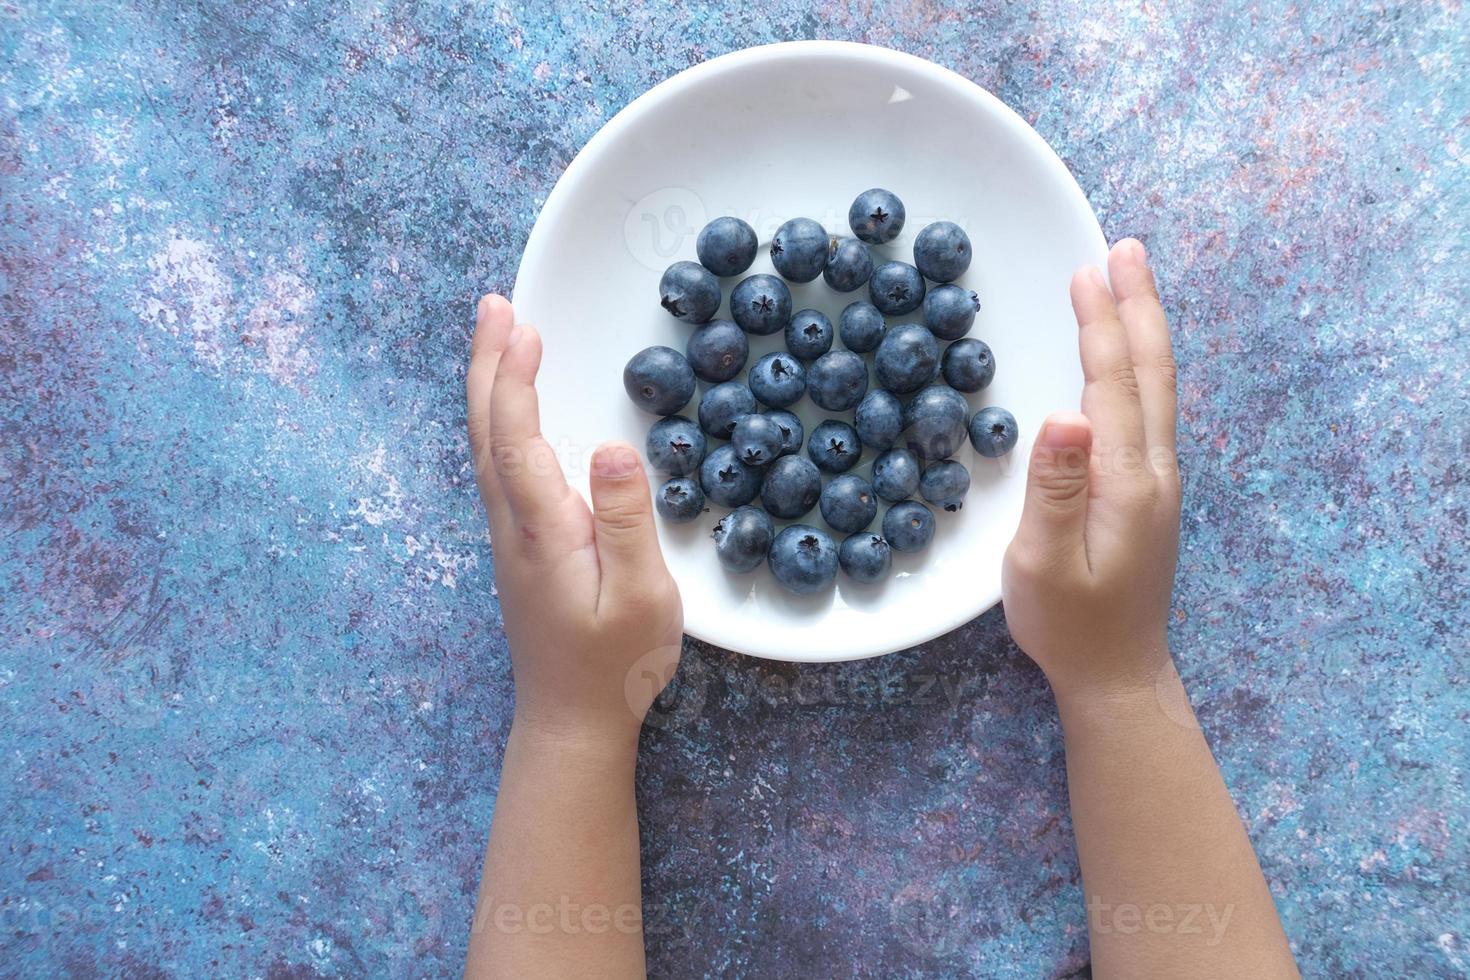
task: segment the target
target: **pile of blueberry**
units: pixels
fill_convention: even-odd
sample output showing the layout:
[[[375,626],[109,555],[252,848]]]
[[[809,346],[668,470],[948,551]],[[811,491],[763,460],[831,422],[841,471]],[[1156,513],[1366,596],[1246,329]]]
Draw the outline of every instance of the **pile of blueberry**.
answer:
[[[960,509],[970,484],[969,472],[951,457],[968,437],[977,453],[994,459],[1017,443],[1017,420],[1004,408],[986,407],[971,415],[965,396],[991,384],[996,359],[985,342],[967,337],[980,306],[977,295],[954,283],[971,265],[971,243],[960,226],[944,220],[927,225],[914,240],[913,263],[879,260],[868,247],[889,244],[903,229],[906,208],[895,194],[875,187],[857,196],[847,215],[854,237],[831,235],[815,220],[799,217],[780,225],[768,249],[778,276],[757,273],[741,280],[730,293],[730,320],[714,319],[723,299],[720,278],[745,274],[755,260],[759,241],[751,225],[735,217],[717,217],[698,234],[697,262],[675,261],[660,279],[661,306],[672,316],[696,325],[684,353],[660,345],[635,354],[623,371],[624,388],[637,407],[661,417],[648,431],[646,450],[650,464],[670,477],[654,496],[661,517],[679,524],[697,519],[709,503],[733,509],[714,526],[718,560],[729,570],[748,573],[765,561],[784,588],[806,595],[832,586],[839,567],[854,580],[870,584],[887,576],[893,552],[919,551],[934,537],[935,516],[926,502],[951,513]],[[808,283],[819,277],[842,294],[867,286],[869,299],[848,304],[835,325],[818,309],[794,310],[787,282]],[[802,422],[789,409],[805,395],[826,412],[852,416],[822,421],[805,440]],[[739,380],[749,355],[748,335],[763,336],[784,332],[785,349],[760,357]],[[797,522],[777,532],[773,520],[797,521],[816,508],[829,528],[846,536],[839,546],[819,527]],[[697,422],[679,414],[695,395],[697,378],[709,384],[697,406]],[[875,452],[870,480],[851,472],[866,448]],[[921,312],[923,322],[888,325],[886,319]],[[878,534],[870,532],[881,500],[889,504]],[[878,386],[869,384],[869,352]],[[846,349],[833,349],[834,334]]]

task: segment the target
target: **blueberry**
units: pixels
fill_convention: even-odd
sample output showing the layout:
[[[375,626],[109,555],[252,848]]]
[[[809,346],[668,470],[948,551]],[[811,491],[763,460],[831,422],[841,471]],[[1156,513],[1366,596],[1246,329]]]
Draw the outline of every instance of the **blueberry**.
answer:
[[[1016,445],[1019,435],[1016,419],[1008,410],[993,406],[980,409],[970,421],[968,429],[970,440],[977,453],[984,457],[997,458],[1006,454]]]
[[[669,522],[679,524],[689,522],[697,518],[705,508],[705,494],[696,480],[689,477],[676,477],[665,482],[655,495],[655,505],[660,516]]]
[[[817,503],[822,492],[820,472],[812,462],[800,456],[783,456],[770,466],[762,486],[761,497],[765,509],[776,518],[789,520],[801,517],[810,511]]]
[[[723,567],[731,572],[744,573],[752,571],[765,560],[774,537],[773,521],[764,511],[752,506],[741,506],[723,517],[716,524],[712,533],[718,559]]]
[[[629,360],[623,372],[624,387],[631,400],[642,410],[659,415],[674,415],[683,408],[694,394],[695,386],[694,373],[685,357],[677,351],[665,346],[653,346],[640,351]]]
[[[990,385],[995,372],[995,360],[990,348],[982,341],[972,338],[964,338],[950,345],[943,353],[941,364],[943,378],[952,388],[964,392],[976,392]]]
[[[750,389],[742,383],[731,381],[721,383],[708,389],[701,398],[698,408],[699,425],[707,435],[728,439],[741,418],[756,411],[756,400]]]
[[[781,428],[776,422],[763,415],[752,413],[741,418],[732,431],[731,442],[739,459],[751,466],[764,466],[773,462],[780,454],[782,443]]]
[[[833,479],[821,490],[820,507],[823,518],[833,530],[844,533],[853,533],[864,530],[872,523],[877,511],[877,498],[869,482],[861,477],[853,474],[843,474]]]
[[[882,313],[871,303],[864,301],[856,301],[845,308],[840,316],[838,330],[842,342],[847,349],[857,353],[865,353],[875,350],[883,338],[885,330],[885,323]]]
[[[924,499],[948,512],[956,512],[962,508],[964,498],[970,486],[970,475],[963,465],[953,460],[945,460],[933,464],[924,470],[920,482],[920,492]]]
[[[923,315],[925,324],[939,339],[955,341],[970,331],[981,304],[977,294],[952,284],[942,284],[928,292],[923,302]]]
[[[926,288],[923,278],[914,266],[898,261],[888,261],[876,267],[869,280],[869,290],[872,303],[878,310],[887,315],[903,315],[918,309],[924,299]]]
[[[918,489],[920,481],[920,470],[918,461],[914,454],[905,449],[894,449],[880,455],[874,462],[872,469],[872,483],[875,493],[881,498],[890,502],[902,501],[912,496]]]
[[[721,296],[719,283],[714,274],[696,262],[678,261],[669,266],[661,278],[659,288],[663,308],[678,319],[693,323],[703,323],[712,318],[720,306]]]
[[[874,362],[876,377],[883,388],[898,393],[913,392],[930,383],[938,376],[940,354],[938,342],[929,330],[916,324],[902,324],[888,329],[878,348]]]
[[[887,541],[879,535],[860,532],[845,538],[839,547],[838,555],[840,567],[848,576],[861,583],[872,584],[885,578],[891,565],[891,549]]]
[[[753,263],[758,247],[758,239],[752,227],[743,220],[730,216],[723,216],[710,221],[700,232],[696,241],[696,250],[700,263],[717,276],[724,277],[736,276],[746,271]]]
[[[706,453],[707,445],[705,435],[694,422],[683,416],[670,416],[658,420],[648,431],[645,448],[648,461],[655,469],[675,477],[683,476],[696,472]]]
[[[821,224],[809,218],[794,218],[781,225],[772,240],[770,251],[771,260],[778,273],[786,279],[798,283],[810,282],[822,274],[827,262],[829,237]]]
[[[738,325],[748,333],[761,336],[773,334],[783,329],[790,319],[792,306],[790,291],[785,282],[777,277],[766,274],[757,274],[746,278],[736,285],[731,295],[731,316]]]
[[[780,430],[782,441],[779,455],[783,456],[799,453],[804,441],[804,428],[799,418],[792,412],[781,410],[772,410],[762,413],[768,418],[775,422]]]
[[[822,276],[828,286],[840,292],[850,292],[859,288],[868,281],[873,270],[873,259],[866,245],[857,239],[833,237],[829,243],[827,264]]]
[[[856,431],[849,424],[836,420],[825,420],[814,429],[808,443],[808,454],[819,469],[831,473],[842,473],[856,465],[862,453],[862,443]]]
[[[834,330],[831,322],[825,314],[813,309],[806,309],[795,313],[785,329],[785,341],[788,351],[800,359],[807,361],[816,359],[829,351],[832,345]]]
[[[694,372],[700,379],[713,383],[730,380],[738,375],[744,367],[748,357],[749,347],[745,333],[731,320],[715,319],[701,326],[692,333],[686,346],[686,355]]]
[[[799,594],[812,594],[830,587],[835,580],[838,564],[837,550],[829,536],[820,529],[805,525],[793,525],[781,530],[771,545],[768,561],[771,570],[778,582],[790,591]]]
[[[806,391],[807,385],[806,370],[794,356],[781,352],[772,352],[759,359],[749,372],[747,380],[751,389],[759,401],[771,407],[783,408],[796,403]]]
[[[928,545],[934,534],[935,524],[932,512],[924,505],[914,501],[903,501],[892,506],[883,517],[882,532],[894,551],[903,552],[917,551]]]
[[[957,224],[947,221],[938,221],[927,226],[919,232],[914,244],[915,265],[925,277],[935,282],[944,283],[954,281],[967,270],[971,261],[971,244],[967,235]]]
[[[860,356],[852,352],[839,350],[824,354],[813,363],[808,372],[807,383],[809,395],[818,406],[829,411],[847,411],[853,409],[862,399],[868,389],[868,377],[867,366]]]
[[[882,389],[873,389],[868,392],[857,407],[855,414],[855,427],[864,446],[881,451],[892,448],[902,430],[902,405],[896,396]]]
[[[892,192],[879,188],[873,188],[860,193],[850,207],[848,216],[849,224],[854,234],[863,241],[872,244],[883,244],[893,240],[900,234],[905,222],[905,209],[900,199]]]
[[[763,473],[760,468],[750,466],[740,461],[731,445],[727,444],[718,447],[707,456],[700,468],[700,484],[710,502],[731,508],[743,506],[754,500],[760,491]]]
[[[936,460],[948,457],[961,447],[965,439],[969,405],[961,394],[951,388],[941,385],[931,385],[915,395],[904,408],[903,425],[905,446],[921,460]]]

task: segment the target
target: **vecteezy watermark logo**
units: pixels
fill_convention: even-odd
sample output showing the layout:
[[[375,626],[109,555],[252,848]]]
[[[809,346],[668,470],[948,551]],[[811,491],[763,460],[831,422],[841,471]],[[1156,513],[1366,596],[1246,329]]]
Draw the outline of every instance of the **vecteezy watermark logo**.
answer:
[[[948,875],[929,880],[909,883],[895,893],[889,904],[890,921],[900,942],[913,953],[926,957],[945,958],[958,951],[966,936],[973,932],[973,925],[970,919],[972,904],[958,880]]]
[[[679,257],[692,258],[694,238],[707,221],[704,201],[691,189],[674,187],[657,189],[635,202],[626,215],[624,229],[625,242],[631,255],[641,264],[650,269],[661,272]]]
[[[679,728],[698,717],[705,707],[711,676],[710,668],[696,656],[685,657],[681,666],[679,646],[657,648],[640,657],[625,676],[625,697],[630,708],[636,715],[646,710],[643,725],[662,730]]]

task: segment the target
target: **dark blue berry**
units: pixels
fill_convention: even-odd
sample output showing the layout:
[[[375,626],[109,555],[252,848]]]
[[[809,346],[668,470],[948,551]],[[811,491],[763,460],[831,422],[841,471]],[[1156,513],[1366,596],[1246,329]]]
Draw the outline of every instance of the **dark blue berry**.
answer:
[[[784,456],[799,453],[804,442],[804,428],[800,420],[795,414],[788,411],[778,409],[768,411],[763,414],[777,424],[781,433],[782,441],[780,455]]]
[[[966,422],[969,412],[968,404],[960,393],[944,385],[932,385],[918,392],[903,409],[903,437],[905,445],[921,460],[936,460],[948,457],[960,448],[966,438]]]
[[[972,393],[981,390],[991,384],[995,371],[995,362],[993,354],[987,344],[975,338],[964,338],[950,345],[944,352],[941,363],[941,369],[944,380],[955,390]]]
[[[980,304],[977,294],[952,284],[942,284],[929,291],[924,301],[923,312],[925,325],[941,340],[956,340],[968,333],[974,322]]]
[[[868,384],[867,366],[860,356],[849,351],[838,350],[824,354],[810,366],[807,376],[807,388],[812,401],[827,411],[848,411],[855,407],[867,392]]]
[[[710,502],[732,508],[748,504],[755,499],[760,490],[763,472],[760,468],[750,466],[740,461],[731,445],[727,444],[718,447],[707,456],[700,468],[700,484]]]
[[[769,468],[762,486],[761,497],[765,509],[775,517],[788,520],[798,518],[809,512],[817,503],[822,491],[820,472],[812,462],[801,456],[782,456]]]
[[[655,507],[662,518],[672,523],[680,524],[689,522],[697,518],[705,510],[705,495],[697,481],[689,477],[676,477],[665,482],[655,495]]]
[[[742,383],[731,381],[721,383],[708,389],[701,398],[698,409],[699,424],[705,433],[714,437],[728,439],[741,418],[756,411],[756,400],[750,389]]]
[[[808,454],[819,469],[831,473],[842,473],[856,465],[862,454],[862,444],[857,432],[847,423],[836,420],[825,420],[814,429],[808,443]]]
[[[830,537],[820,529],[805,525],[792,525],[782,530],[776,537],[771,546],[768,562],[772,572],[778,582],[790,591],[799,594],[812,594],[830,587],[835,580],[838,564],[837,550]]]
[[[734,427],[731,438],[731,443],[740,459],[749,465],[762,466],[770,464],[779,456],[782,445],[781,430],[777,423],[763,415],[752,413],[741,418]]]
[[[712,318],[720,306],[721,298],[720,286],[714,274],[696,262],[680,261],[670,265],[661,278],[659,289],[663,308],[678,319],[693,323],[703,323]]]
[[[883,389],[869,390],[857,407],[854,421],[855,427],[864,446],[879,451],[887,450],[893,446],[902,431],[902,405],[896,396]]]
[[[970,475],[963,465],[953,460],[945,460],[933,464],[924,470],[920,482],[920,492],[924,499],[948,512],[956,512],[962,508],[964,499],[970,487]]]
[[[886,189],[874,188],[860,193],[850,207],[848,217],[849,224],[854,234],[861,240],[870,244],[883,244],[893,240],[901,233],[906,217],[904,205],[896,195]]]
[[[890,502],[902,501],[912,496],[918,489],[920,481],[920,469],[918,461],[914,454],[905,449],[892,449],[878,456],[872,467],[872,483],[875,493],[881,498]]]
[[[856,301],[845,308],[840,316],[838,332],[844,346],[851,351],[858,353],[866,353],[876,349],[883,338],[885,330],[885,322],[882,313],[871,303],[864,301]]]
[[[874,361],[875,372],[880,385],[887,390],[899,393],[913,392],[932,382],[939,374],[940,352],[938,342],[929,330],[916,324],[901,324],[888,329],[878,348]]]
[[[798,283],[810,282],[822,273],[827,262],[829,237],[821,224],[809,218],[794,218],[781,225],[772,240],[770,252],[772,262],[778,273],[786,279]]]
[[[763,511],[753,506],[741,506],[723,517],[716,524],[712,533],[718,559],[723,567],[731,572],[744,573],[752,571],[765,560],[775,535],[772,519]]]
[[[707,445],[705,435],[694,422],[683,416],[670,416],[661,419],[651,426],[646,437],[646,457],[654,468],[671,476],[683,476],[696,472],[706,453]]]
[[[859,288],[869,280],[873,270],[873,259],[866,245],[855,238],[834,237],[829,241],[828,260],[822,276],[828,286],[840,292],[850,292]]]
[[[839,547],[839,563],[842,571],[857,582],[868,584],[879,582],[885,578],[891,566],[891,549],[886,540],[877,534],[859,532],[846,537]]]
[[[695,386],[694,373],[685,357],[677,351],[664,346],[653,346],[640,351],[629,360],[623,372],[623,383],[628,396],[642,410],[659,415],[674,415],[683,408],[694,394]]]
[[[927,226],[919,232],[914,244],[915,265],[926,278],[939,283],[952,282],[968,269],[972,256],[970,239],[958,225],[948,221],[938,221]]]
[[[758,246],[758,239],[752,227],[743,220],[730,216],[722,216],[710,221],[700,232],[696,241],[696,250],[700,263],[717,276],[724,277],[736,276],[746,271],[754,261]]]
[[[914,266],[898,261],[889,261],[877,266],[869,279],[869,290],[872,303],[883,314],[892,316],[903,315],[918,309],[924,299],[926,286],[923,278]]]
[[[783,329],[790,320],[792,308],[791,295],[787,284],[777,277],[766,274],[757,274],[746,278],[737,284],[731,295],[731,316],[738,325],[748,333],[761,336],[773,334]]]
[[[820,507],[823,518],[833,530],[849,534],[864,530],[871,524],[877,512],[877,497],[868,481],[854,474],[844,474],[834,478],[821,490]]]
[[[686,355],[694,372],[700,379],[713,383],[731,380],[744,368],[750,350],[746,334],[731,320],[715,319],[701,326],[692,333],[686,346]]]
[[[915,501],[903,501],[892,506],[883,517],[882,532],[894,551],[911,552],[920,550],[929,544],[934,535],[935,523],[932,512],[925,506]]]
[[[809,361],[816,359],[829,351],[832,345],[834,330],[831,322],[825,314],[813,309],[805,309],[794,314],[785,331],[785,341],[788,351],[802,360]]]
[[[794,356],[783,352],[772,352],[759,359],[749,372],[747,380],[752,391],[760,402],[774,408],[784,408],[798,402],[807,389],[806,370]]]
[[[985,457],[997,458],[1006,454],[1016,445],[1019,435],[1016,419],[1008,410],[993,406],[980,409],[970,421],[968,429],[970,440],[976,452]]]

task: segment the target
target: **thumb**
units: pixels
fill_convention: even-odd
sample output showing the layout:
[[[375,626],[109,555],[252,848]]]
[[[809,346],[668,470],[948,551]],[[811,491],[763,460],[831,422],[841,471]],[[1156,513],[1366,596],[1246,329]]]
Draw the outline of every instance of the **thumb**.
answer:
[[[1079,413],[1054,413],[1046,419],[1032,452],[1029,466],[1026,492],[1017,541],[1023,548],[1051,561],[1062,561],[1085,554],[1084,535],[1088,501],[1088,474],[1092,432],[1089,418]]]
[[[667,574],[654,525],[649,487],[638,452],[628,443],[615,442],[601,445],[592,458],[590,486],[592,499],[596,545],[602,573],[604,593],[611,584],[624,594]]]

